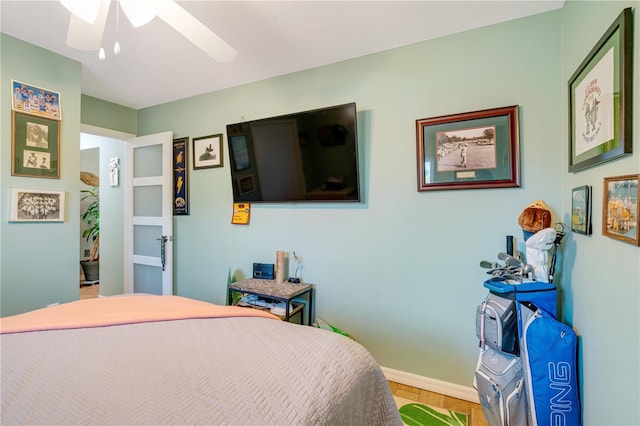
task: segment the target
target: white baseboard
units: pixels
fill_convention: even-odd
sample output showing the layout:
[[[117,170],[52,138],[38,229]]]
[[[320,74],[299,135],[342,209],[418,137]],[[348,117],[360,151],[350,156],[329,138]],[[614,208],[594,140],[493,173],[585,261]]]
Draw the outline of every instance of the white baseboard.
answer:
[[[439,380],[426,377],[385,367],[381,367],[387,380],[421,389],[472,402],[479,403],[477,391],[472,387],[468,387],[446,382]]]

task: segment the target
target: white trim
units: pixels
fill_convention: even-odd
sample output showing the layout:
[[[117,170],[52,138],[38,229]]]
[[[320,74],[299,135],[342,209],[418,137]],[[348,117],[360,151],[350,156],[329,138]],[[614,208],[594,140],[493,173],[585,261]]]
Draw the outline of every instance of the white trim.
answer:
[[[387,380],[402,384],[437,393],[475,403],[479,403],[479,398],[476,390],[472,387],[463,386],[402,371],[384,367],[381,368]]]
[[[126,140],[136,136],[137,135],[114,130],[81,123],[80,128],[81,133],[93,134],[99,136],[110,137],[116,139]]]

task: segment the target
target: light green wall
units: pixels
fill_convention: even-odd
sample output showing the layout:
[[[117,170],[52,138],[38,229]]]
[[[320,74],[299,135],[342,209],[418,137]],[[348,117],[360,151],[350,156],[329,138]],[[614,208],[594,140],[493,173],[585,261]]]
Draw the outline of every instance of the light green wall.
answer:
[[[1,58],[0,63],[1,122],[0,139],[1,166],[0,179],[0,231],[1,237],[0,312],[3,316],[43,307],[50,303],[71,301],[78,298],[79,266],[78,246],[79,236],[79,160],[80,88],[81,68],[79,63],[0,33]],[[48,179],[11,176],[11,80],[15,80],[60,93],[62,120],[60,127],[60,179]],[[14,188],[57,190],[66,192],[65,223],[8,223],[10,190]]]
[[[593,236],[569,234],[565,243],[566,258],[563,267],[566,272],[563,287],[565,291],[565,317],[581,337],[580,359],[582,374],[583,409],[585,424],[598,425],[639,425],[640,421],[638,402],[640,398],[640,278],[640,249],[602,235],[603,177],[640,173],[640,98],[638,89],[640,85],[640,30],[637,24],[639,1],[607,2],[582,2],[570,1],[564,4],[562,23],[563,31],[562,67],[563,95],[562,105],[568,105],[568,91],[566,84],[575,71],[611,24],[625,7],[634,7],[634,45],[633,110],[633,155],[576,173],[567,173],[568,150],[562,149],[564,221],[570,223],[571,188],[590,184],[593,189]],[[563,120],[561,139],[565,146],[568,133],[567,121]]]
[[[561,12],[556,11],[491,27],[184,100],[139,111],[139,135],[172,130],[176,137],[226,133],[228,123],[354,101],[358,104],[364,203],[356,205],[253,205],[250,226],[231,226],[232,196],[227,150],[223,168],[191,171],[191,216],[175,218],[177,290],[181,295],[223,303],[228,268],[249,277],[253,262],[274,262],[276,250],[299,253],[305,260],[304,280],[317,285],[317,316],[353,334],[384,366],[471,387],[477,355],[477,339],[475,335],[475,309],[486,294],[481,282],[488,277],[478,264],[481,259],[496,259],[497,253],[505,250],[505,235],[522,236],[516,220],[525,205],[541,197],[550,205],[557,220],[561,219],[563,200],[561,181],[563,175],[562,96],[560,28]],[[415,119],[520,104],[523,189],[464,190],[417,193]]]
[[[81,95],[82,106],[81,111],[81,122],[86,125],[89,125],[105,129],[115,130],[126,133],[135,134],[137,129],[137,111],[133,109],[109,102],[93,97],[86,95]]]

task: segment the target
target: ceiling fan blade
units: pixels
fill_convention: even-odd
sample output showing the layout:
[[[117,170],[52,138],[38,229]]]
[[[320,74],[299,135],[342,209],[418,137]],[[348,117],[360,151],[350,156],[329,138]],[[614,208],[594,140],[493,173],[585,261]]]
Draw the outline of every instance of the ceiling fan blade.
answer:
[[[237,55],[237,51],[228,44],[188,12],[172,0],[154,0],[153,5],[156,11],[157,16],[198,47],[219,62],[231,62]]]
[[[60,0],[60,3],[75,16],[89,23],[95,23],[100,9],[100,0]]]
[[[102,38],[111,0],[101,0],[100,9],[95,23],[91,24],[72,14],[70,17],[67,39],[67,45],[75,49],[88,51],[97,50],[101,47]]]
[[[140,27],[151,21],[156,15],[155,11],[149,1],[150,0],[119,0],[121,8],[135,29],[136,28]]]

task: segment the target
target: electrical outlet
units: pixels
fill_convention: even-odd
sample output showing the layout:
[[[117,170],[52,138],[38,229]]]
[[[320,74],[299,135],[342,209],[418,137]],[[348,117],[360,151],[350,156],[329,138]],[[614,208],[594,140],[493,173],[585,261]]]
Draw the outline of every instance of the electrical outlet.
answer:
[[[90,256],[90,250],[88,249],[84,249],[84,257],[86,258]]]

